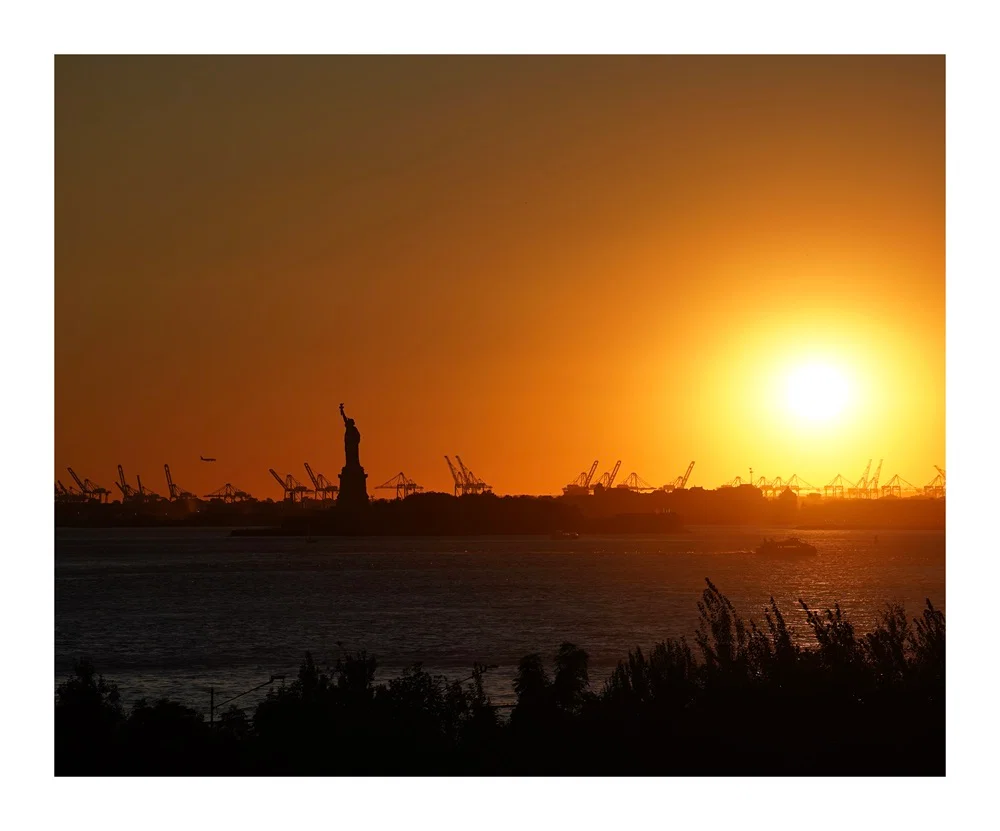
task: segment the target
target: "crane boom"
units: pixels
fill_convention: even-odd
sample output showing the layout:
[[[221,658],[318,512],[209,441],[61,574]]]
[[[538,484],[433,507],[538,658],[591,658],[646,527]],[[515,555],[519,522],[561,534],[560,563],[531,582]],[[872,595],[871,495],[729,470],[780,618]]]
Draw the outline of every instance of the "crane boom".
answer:
[[[593,479],[593,477],[598,467],[599,461],[595,460],[591,467],[584,483],[584,487],[589,488]]]
[[[621,466],[621,460],[617,460],[615,465],[612,470],[609,476],[607,487],[610,489],[613,485]]]
[[[165,463],[164,468],[166,479],[168,486],[168,494],[170,499],[176,499],[175,488],[170,471],[169,465]]]
[[[456,460],[458,464],[464,481],[467,486],[475,485],[475,479],[473,475],[462,461],[460,456],[456,455]]]
[[[868,485],[868,490],[875,493],[877,499],[878,494],[878,488],[881,470],[883,465],[884,459],[880,459],[879,464],[873,476]]]
[[[870,458],[869,461],[861,477],[858,481],[856,485],[857,489],[864,489],[867,487],[868,477],[872,461]]]
[[[320,485],[310,466],[308,462],[304,462],[304,467],[313,485],[315,490],[320,491]]]
[[[115,484],[121,492],[123,500],[130,499],[135,496],[136,492],[134,488],[127,483],[121,463],[117,467],[119,479]]]
[[[375,488],[376,489],[382,489],[395,490],[396,494],[396,499],[403,499],[419,490],[424,490],[414,480],[409,479],[402,471],[395,476]]]
[[[691,461],[684,475],[683,476],[679,485],[679,489],[683,489],[685,488],[694,466],[696,462]]]
[[[287,490],[288,488],[286,481],[281,478],[272,467],[268,472],[272,475],[282,488],[283,490]]]
[[[458,497],[460,489],[464,489],[464,481],[456,469],[449,457],[446,455],[444,456],[454,481],[454,495]]]
[[[491,486],[477,476],[469,469],[464,464],[460,456],[456,455],[456,460],[463,475],[465,480],[465,484],[463,493],[481,494],[491,490]]]
[[[66,467],[71,476],[74,480],[82,493],[87,493],[87,489],[84,484],[71,467]]]

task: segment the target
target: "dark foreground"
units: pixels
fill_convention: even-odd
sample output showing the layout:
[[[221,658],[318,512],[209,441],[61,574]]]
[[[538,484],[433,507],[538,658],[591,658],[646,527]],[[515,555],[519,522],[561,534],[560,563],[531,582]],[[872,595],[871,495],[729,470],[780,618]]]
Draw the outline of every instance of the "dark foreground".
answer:
[[[487,667],[475,666],[465,681],[449,682],[415,668],[385,684],[374,684],[375,659],[361,653],[344,655],[330,671],[321,671],[307,654],[296,681],[271,692],[250,717],[232,705],[209,725],[200,714],[173,701],[139,702],[126,714],[116,689],[81,661],[73,678],[58,686],[55,705],[55,773],[63,775],[943,775],[945,771],[945,626],[943,614],[930,605],[911,623],[900,606],[887,607],[876,630],[859,638],[838,608],[820,613],[801,606],[813,636],[809,645],[796,644],[773,600],[760,625],[742,617],[710,582],[699,605],[700,623],[693,647],[682,638],[657,644],[647,656],[637,647],[596,692],[590,689],[586,653],[566,642],[555,654],[551,677],[540,654],[523,657],[513,686],[518,700],[507,719],[489,701],[481,683]]]

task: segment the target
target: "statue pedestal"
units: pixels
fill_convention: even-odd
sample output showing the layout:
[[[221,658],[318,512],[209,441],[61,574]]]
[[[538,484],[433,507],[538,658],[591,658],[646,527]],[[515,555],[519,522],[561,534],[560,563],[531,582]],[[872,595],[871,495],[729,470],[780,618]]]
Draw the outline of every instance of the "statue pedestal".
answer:
[[[339,476],[340,483],[337,501],[338,507],[355,508],[366,508],[369,503],[366,484],[367,474],[361,466],[344,466]]]

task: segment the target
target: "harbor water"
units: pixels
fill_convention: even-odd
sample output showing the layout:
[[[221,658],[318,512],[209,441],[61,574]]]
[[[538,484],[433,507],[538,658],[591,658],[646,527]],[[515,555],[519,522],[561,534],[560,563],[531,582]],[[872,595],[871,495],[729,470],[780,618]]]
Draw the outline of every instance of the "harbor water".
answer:
[[[795,632],[806,632],[799,597],[813,609],[839,603],[859,632],[867,630],[888,602],[904,602],[910,618],[920,613],[926,597],[945,610],[945,532],[937,531],[794,531],[819,550],[815,557],[784,561],[749,554],[764,536],[786,536],[788,530],[715,526],[655,537],[585,537],[555,540],[544,537],[386,538],[232,537],[228,529],[57,529],[55,552],[55,681],[70,674],[74,660],[87,655],[104,676],[117,683],[125,701],[169,697],[206,712],[212,687],[218,702],[280,674],[292,681],[307,650],[321,666],[331,666],[343,651],[365,649],[378,660],[378,679],[394,675],[415,663],[450,678],[467,677],[474,662],[496,666],[487,676],[487,688],[496,704],[512,702],[511,682],[521,656],[538,651],[549,660],[563,641],[571,641],[589,652],[591,685],[596,689],[631,647],[647,648],[668,637],[693,636],[698,624],[697,601],[709,577],[743,615],[761,620],[763,607],[773,595]],[[250,707],[262,693],[239,700]]]

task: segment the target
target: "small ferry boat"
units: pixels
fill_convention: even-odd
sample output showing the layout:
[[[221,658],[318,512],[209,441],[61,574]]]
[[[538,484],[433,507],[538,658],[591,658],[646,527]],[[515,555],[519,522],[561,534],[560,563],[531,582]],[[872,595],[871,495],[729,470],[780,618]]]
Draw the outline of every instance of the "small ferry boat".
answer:
[[[558,531],[550,535],[552,540],[574,540],[579,538],[579,534],[575,532]]]
[[[789,537],[784,540],[764,539],[763,543],[755,549],[755,554],[763,556],[790,558],[809,556],[817,554],[817,548],[795,537]]]

